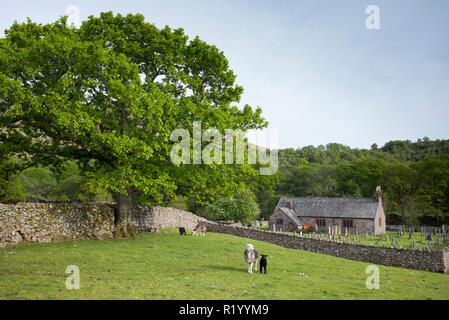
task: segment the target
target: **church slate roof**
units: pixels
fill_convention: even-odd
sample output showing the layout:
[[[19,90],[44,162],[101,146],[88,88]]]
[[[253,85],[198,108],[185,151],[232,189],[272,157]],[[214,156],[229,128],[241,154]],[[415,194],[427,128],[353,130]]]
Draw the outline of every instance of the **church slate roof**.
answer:
[[[278,209],[280,210],[290,218],[295,224],[300,225],[305,225],[305,224],[302,220],[302,219],[297,216],[293,210],[285,207],[279,207]]]
[[[365,219],[374,219],[380,202],[373,198],[281,198],[276,208],[289,208],[290,206],[296,217],[340,218]]]

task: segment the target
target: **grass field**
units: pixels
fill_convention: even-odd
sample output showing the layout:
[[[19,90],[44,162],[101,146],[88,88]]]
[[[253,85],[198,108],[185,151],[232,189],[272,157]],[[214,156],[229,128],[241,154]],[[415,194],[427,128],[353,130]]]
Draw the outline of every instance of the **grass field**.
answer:
[[[303,251],[283,248],[270,244],[228,235],[209,233],[204,237],[179,236],[177,230],[166,230],[160,233],[141,233],[139,238],[103,241],[76,241],[47,244],[24,244],[0,249],[0,299],[7,299],[240,299],[449,299],[449,275],[392,267],[380,266],[380,290],[367,290],[365,283],[368,276],[365,271],[369,264]],[[243,259],[243,252],[247,242],[254,244],[261,254],[268,254],[268,274],[248,274],[246,265]],[[70,290],[66,289],[66,268],[70,265],[77,265],[80,271],[80,290]]]

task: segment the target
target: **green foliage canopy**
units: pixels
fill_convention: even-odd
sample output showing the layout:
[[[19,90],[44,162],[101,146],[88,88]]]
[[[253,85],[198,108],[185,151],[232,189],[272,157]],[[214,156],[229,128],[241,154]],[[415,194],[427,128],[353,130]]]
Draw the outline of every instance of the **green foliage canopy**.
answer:
[[[171,131],[180,128],[192,130],[193,121],[202,121],[204,128],[216,128],[222,132],[226,129],[254,129],[266,127],[267,123],[261,116],[261,108],[254,109],[247,105],[242,110],[235,106],[243,92],[243,88],[235,84],[236,79],[223,52],[197,38],[189,41],[182,29],[158,28],[144,21],[143,15],[115,15],[109,12],[96,17],[90,16],[78,30],[65,27],[66,17],[50,24],[42,25],[28,21],[22,24],[16,23],[5,32],[6,36],[0,40],[0,135],[1,149],[7,155],[17,155],[23,165],[61,166],[67,159],[78,161],[84,174],[97,186],[127,196],[134,190],[141,191],[159,203],[172,198],[178,188],[199,203],[211,201],[214,195],[228,195],[241,188],[238,176],[256,172],[248,166],[204,165],[178,166],[171,164],[169,156],[173,144],[169,139]],[[119,203],[124,198],[117,196]]]

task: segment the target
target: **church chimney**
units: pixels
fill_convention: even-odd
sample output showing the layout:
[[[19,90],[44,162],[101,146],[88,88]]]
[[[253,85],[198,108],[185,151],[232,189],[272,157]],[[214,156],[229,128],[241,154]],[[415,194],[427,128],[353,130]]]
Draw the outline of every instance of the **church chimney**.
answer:
[[[284,204],[285,207],[291,209],[292,209],[292,205],[291,200],[286,200]]]
[[[382,201],[382,193],[381,186],[377,186],[376,191],[376,197],[377,201],[381,203]]]

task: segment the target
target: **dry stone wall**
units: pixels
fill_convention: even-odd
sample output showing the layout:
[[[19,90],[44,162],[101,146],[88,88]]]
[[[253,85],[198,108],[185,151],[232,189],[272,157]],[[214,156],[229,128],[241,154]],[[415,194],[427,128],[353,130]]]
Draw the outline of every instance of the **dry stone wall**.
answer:
[[[23,241],[34,242],[45,242],[60,241],[74,239],[107,239],[112,238],[114,229],[114,208],[107,204],[91,204],[87,203],[79,204],[57,204],[35,203],[22,203],[14,205],[8,205],[0,204],[0,247],[10,246]]]
[[[207,227],[208,231],[213,232],[228,234],[271,243],[288,248],[304,250],[359,261],[382,265],[393,266],[437,272],[447,272],[449,265],[449,248],[436,251],[424,251],[383,247],[378,247],[354,244],[342,243],[295,236],[287,234],[270,232],[246,228],[232,227],[216,223],[208,223]]]
[[[0,204],[0,247],[4,247],[24,241],[31,242],[51,242],[78,239],[112,239],[115,228],[114,219],[115,204],[89,203],[20,203],[8,205]],[[171,208],[152,206],[141,206],[135,205],[133,209],[132,221],[139,231],[149,231],[155,228],[163,228],[182,227],[193,229],[199,221],[208,221],[187,211]]]
[[[192,229],[200,222],[207,222],[208,220],[193,214],[189,212],[174,208],[153,206],[138,206],[133,207],[133,215],[132,220],[137,227],[139,231],[149,231],[153,228],[169,228],[184,227],[188,229]]]

